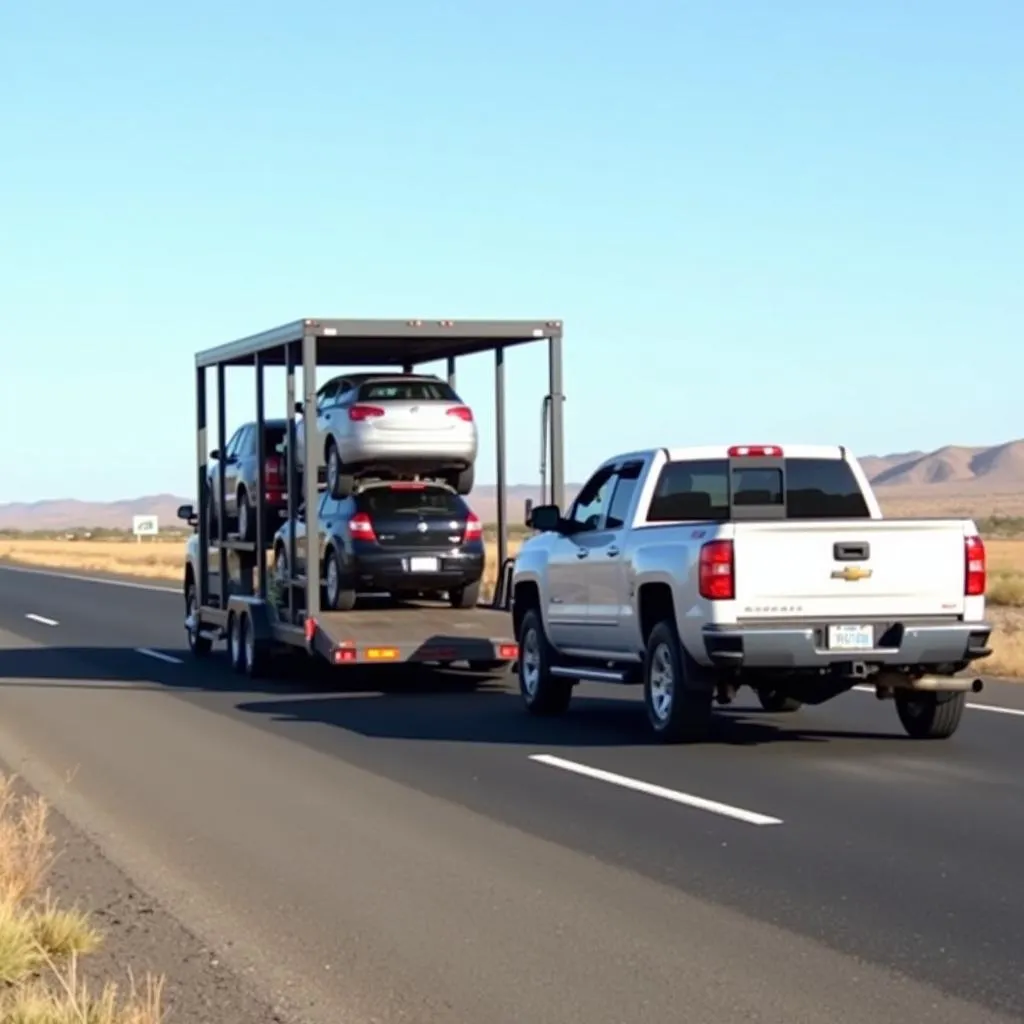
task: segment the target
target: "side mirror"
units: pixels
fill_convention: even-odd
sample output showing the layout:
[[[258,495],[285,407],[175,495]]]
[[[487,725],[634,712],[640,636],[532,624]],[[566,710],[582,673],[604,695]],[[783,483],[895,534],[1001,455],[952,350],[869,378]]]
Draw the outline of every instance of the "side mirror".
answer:
[[[532,529],[542,532],[560,532],[563,520],[558,505],[540,505],[532,508],[527,525]]]
[[[219,461],[221,457],[220,449],[214,449],[210,452],[209,459],[215,461]]]
[[[296,401],[294,405],[294,413],[301,415],[303,411],[304,406],[302,401]]]
[[[198,517],[195,512],[194,507],[190,504],[185,504],[178,507],[177,512],[177,518],[187,522],[190,526],[195,527],[198,523]]]
[[[534,506],[533,499],[527,498],[524,502],[524,524],[530,527],[532,512]]]

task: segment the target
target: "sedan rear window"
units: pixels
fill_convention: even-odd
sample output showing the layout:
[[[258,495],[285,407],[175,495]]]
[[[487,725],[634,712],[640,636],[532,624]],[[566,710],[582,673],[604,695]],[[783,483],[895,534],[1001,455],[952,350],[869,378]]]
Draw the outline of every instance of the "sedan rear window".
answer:
[[[459,402],[459,397],[447,383],[440,381],[418,381],[387,380],[361,384],[356,400],[363,402],[368,401],[414,401],[418,402],[441,401]]]
[[[395,486],[391,487],[370,487],[356,495],[357,511],[368,513],[371,517],[378,516],[436,514],[462,519],[468,515],[468,507],[458,495],[444,488],[428,486],[420,487]]]

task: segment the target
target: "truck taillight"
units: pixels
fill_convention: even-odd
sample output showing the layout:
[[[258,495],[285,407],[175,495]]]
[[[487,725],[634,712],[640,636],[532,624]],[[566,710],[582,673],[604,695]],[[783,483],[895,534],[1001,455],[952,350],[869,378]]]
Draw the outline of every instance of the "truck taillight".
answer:
[[[730,447],[727,453],[730,458],[743,457],[783,457],[783,451],[781,447],[776,445],[740,445]]]
[[[379,407],[374,406],[357,404],[350,407],[348,412],[349,420],[356,422],[362,422],[369,419],[381,417],[385,414],[385,410]]]
[[[267,489],[280,489],[283,485],[283,470],[282,461],[280,456],[270,456],[265,460],[264,467],[264,476]]]
[[[464,534],[464,541],[470,541],[480,540],[482,536],[482,525],[475,513],[471,512],[467,516]]]
[[[735,594],[734,550],[732,540],[713,540],[702,545],[699,558],[699,592],[701,597],[710,600],[734,600]]]
[[[349,531],[352,538],[361,540],[372,541],[376,541],[376,536],[374,531],[372,522],[368,514],[364,513],[358,513],[349,520]]]
[[[986,564],[986,554],[983,540],[978,536],[967,536],[965,540],[965,574],[964,595],[969,596],[980,596],[985,594],[987,581]]]
[[[457,406],[448,409],[446,415],[456,417],[466,422],[473,422],[473,415],[471,410],[465,406]]]

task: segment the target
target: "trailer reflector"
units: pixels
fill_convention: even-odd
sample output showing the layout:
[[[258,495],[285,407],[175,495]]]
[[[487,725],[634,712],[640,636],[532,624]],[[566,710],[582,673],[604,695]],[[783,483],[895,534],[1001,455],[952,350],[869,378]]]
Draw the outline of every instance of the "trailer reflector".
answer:
[[[397,660],[400,655],[399,649],[395,647],[371,647],[365,649],[364,654],[367,660],[376,661],[390,661]]]
[[[518,656],[518,644],[500,644],[498,650],[498,657],[503,660],[515,660]]]
[[[307,643],[312,642],[315,636],[317,626],[315,618],[307,617],[304,621],[304,633]]]

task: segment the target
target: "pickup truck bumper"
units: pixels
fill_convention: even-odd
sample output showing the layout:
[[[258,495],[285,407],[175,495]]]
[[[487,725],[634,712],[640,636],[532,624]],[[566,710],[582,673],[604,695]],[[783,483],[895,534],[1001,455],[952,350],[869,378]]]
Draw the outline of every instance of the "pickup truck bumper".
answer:
[[[711,663],[719,668],[746,669],[824,669],[854,662],[893,667],[939,665],[970,661],[990,654],[987,643],[992,627],[988,622],[945,622],[875,623],[878,647],[862,650],[832,649],[828,647],[828,622],[714,626],[704,626],[702,633],[706,654]]]

